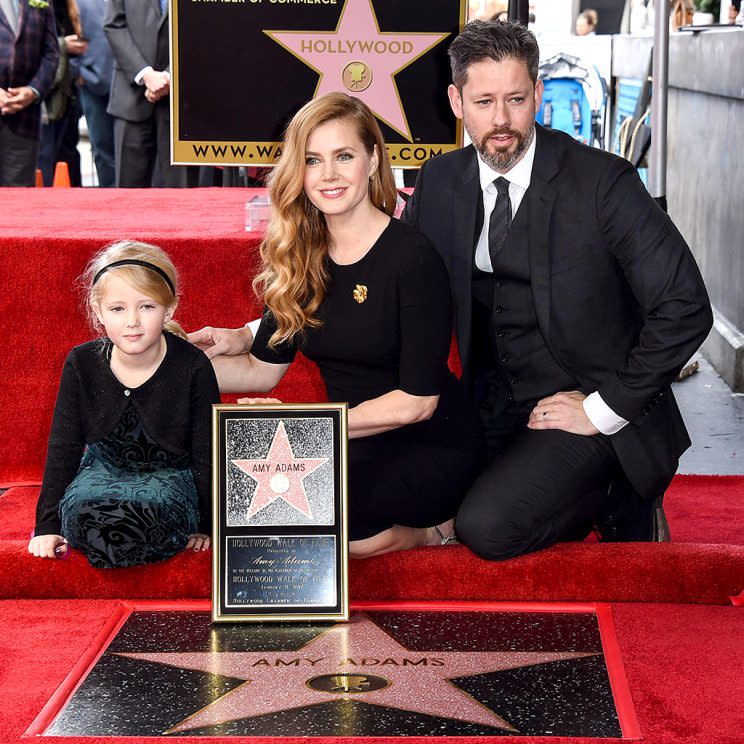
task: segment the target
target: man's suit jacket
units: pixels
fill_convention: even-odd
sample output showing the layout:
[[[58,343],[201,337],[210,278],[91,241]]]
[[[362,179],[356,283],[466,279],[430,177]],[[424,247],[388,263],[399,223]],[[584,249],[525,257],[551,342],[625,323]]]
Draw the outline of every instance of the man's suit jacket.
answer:
[[[108,109],[110,115],[134,122],[145,121],[153,115],[154,105],[145,99],[145,87],[134,82],[135,77],[144,67],[151,66],[156,70],[169,70],[168,12],[161,15],[159,0],[108,0],[104,21],[104,29],[114,55],[114,72]]]
[[[610,438],[630,485],[645,499],[658,497],[672,480],[680,455],[691,443],[669,385],[705,338],[712,324],[712,312],[700,272],[686,243],[667,215],[656,204],[627,160],[580,144],[564,133],[537,128],[535,157],[530,185],[519,208],[527,211],[528,245],[509,247],[528,250],[532,290],[540,329],[553,356],[587,393],[598,390],[606,405],[631,423]],[[418,226],[435,244],[448,266],[456,314],[456,331],[465,383],[472,383],[472,345],[488,340],[471,338],[471,290],[473,254],[482,226],[482,198],[476,152],[472,146],[432,159],[423,167],[402,218]]]
[[[43,100],[52,88],[59,59],[59,48],[52,5],[42,8],[31,7],[28,0],[19,0],[18,34],[14,32],[4,14],[0,10],[0,86],[4,89],[27,86],[35,88]],[[18,135],[30,138],[38,138],[40,129],[40,100],[15,114],[3,116],[3,122]]]

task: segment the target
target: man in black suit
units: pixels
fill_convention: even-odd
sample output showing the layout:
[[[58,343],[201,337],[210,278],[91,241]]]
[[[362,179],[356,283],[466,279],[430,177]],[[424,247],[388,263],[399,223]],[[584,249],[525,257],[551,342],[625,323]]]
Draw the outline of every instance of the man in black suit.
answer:
[[[533,34],[517,24],[475,21],[467,25],[450,49],[454,83],[448,89],[453,112],[463,120],[474,145],[433,159],[424,165],[402,218],[420,228],[436,246],[448,267],[456,314],[456,333],[465,382],[479,407],[487,437],[488,461],[456,516],[458,538],[483,558],[502,559],[543,548],[558,540],[581,539],[598,524],[604,540],[668,540],[661,500],[689,439],[669,385],[703,340],[712,326],[712,313],[700,273],[686,244],[666,214],[655,204],[628,161],[580,144],[567,135],[535,126],[543,85],[537,78],[539,51]],[[247,352],[253,339],[250,329],[205,328],[189,336],[212,356]]]
[[[161,185],[168,187],[196,186],[198,182],[198,168],[170,165],[170,72],[167,0],[108,0],[104,18],[104,30],[114,54],[114,72],[109,101],[108,113],[114,117],[114,129],[117,187],[144,188],[151,186],[157,163]]]
[[[534,36],[519,24],[476,21],[468,24],[449,49],[454,81],[448,90],[452,110],[463,122],[474,145],[430,160],[422,169],[403,218],[416,225],[434,242],[448,266],[456,311],[456,332],[465,381],[479,406],[488,441],[488,463],[467,496],[455,521],[459,539],[484,558],[501,559],[536,550],[559,540],[581,539],[597,524],[605,540],[668,540],[660,500],[690,442],[669,384],[705,338],[712,324],[710,305],[698,267],[680,233],[647,192],[634,169],[619,157],[581,145],[568,135],[536,126],[534,118],[541,102],[542,82],[537,79],[539,52]]]

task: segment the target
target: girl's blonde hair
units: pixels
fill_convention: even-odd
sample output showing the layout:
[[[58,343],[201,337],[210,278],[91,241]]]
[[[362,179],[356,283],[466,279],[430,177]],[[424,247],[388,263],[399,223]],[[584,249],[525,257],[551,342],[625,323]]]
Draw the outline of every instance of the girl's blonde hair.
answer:
[[[94,328],[100,331],[100,326],[94,310],[94,306],[100,306],[108,277],[114,275],[120,277],[138,291],[166,307],[173,305],[178,300],[178,273],[170,258],[157,246],[134,240],[123,240],[105,247],[92,258],[81,278],[87,294],[87,315]],[[128,265],[113,267],[104,272],[94,284],[94,280],[101,270],[113,263],[125,260],[136,260],[149,263],[161,270],[170,279],[171,287],[157,271],[140,265]],[[163,325],[165,329],[185,339],[186,334],[177,322],[170,320]]]
[[[260,251],[262,267],[252,284],[255,292],[265,303],[276,319],[277,327],[269,342],[271,348],[290,340],[307,327],[314,328],[321,324],[315,314],[324,298],[329,277],[326,266],[330,237],[324,216],[307,197],[303,189],[307,141],[313,129],[332,120],[343,119],[351,122],[369,155],[376,149],[379,161],[378,166],[370,178],[369,195],[374,206],[392,217],[396,205],[397,193],[382,134],[373,113],[362,101],[343,93],[329,93],[304,105],[293,118],[286,129],[282,155],[268,179],[269,196],[272,206],[272,213]]]

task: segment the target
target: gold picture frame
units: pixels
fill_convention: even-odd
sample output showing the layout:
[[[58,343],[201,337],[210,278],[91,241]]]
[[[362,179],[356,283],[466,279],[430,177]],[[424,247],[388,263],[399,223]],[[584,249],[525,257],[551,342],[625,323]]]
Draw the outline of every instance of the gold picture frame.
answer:
[[[347,469],[347,404],[343,403],[304,404],[214,405],[212,434],[213,548],[212,622],[347,621],[349,616],[348,581]]]

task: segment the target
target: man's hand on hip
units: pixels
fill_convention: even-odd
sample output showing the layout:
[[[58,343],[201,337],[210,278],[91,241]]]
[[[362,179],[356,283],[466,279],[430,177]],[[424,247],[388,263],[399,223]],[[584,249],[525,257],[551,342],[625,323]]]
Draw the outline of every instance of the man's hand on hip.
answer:
[[[569,392],[562,392],[539,401],[531,413],[528,423],[528,428],[537,430],[546,429],[558,429],[571,433],[586,436],[591,436],[599,433],[598,429],[591,423],[584,410],[583,403],[586,396],[577,390]]]

